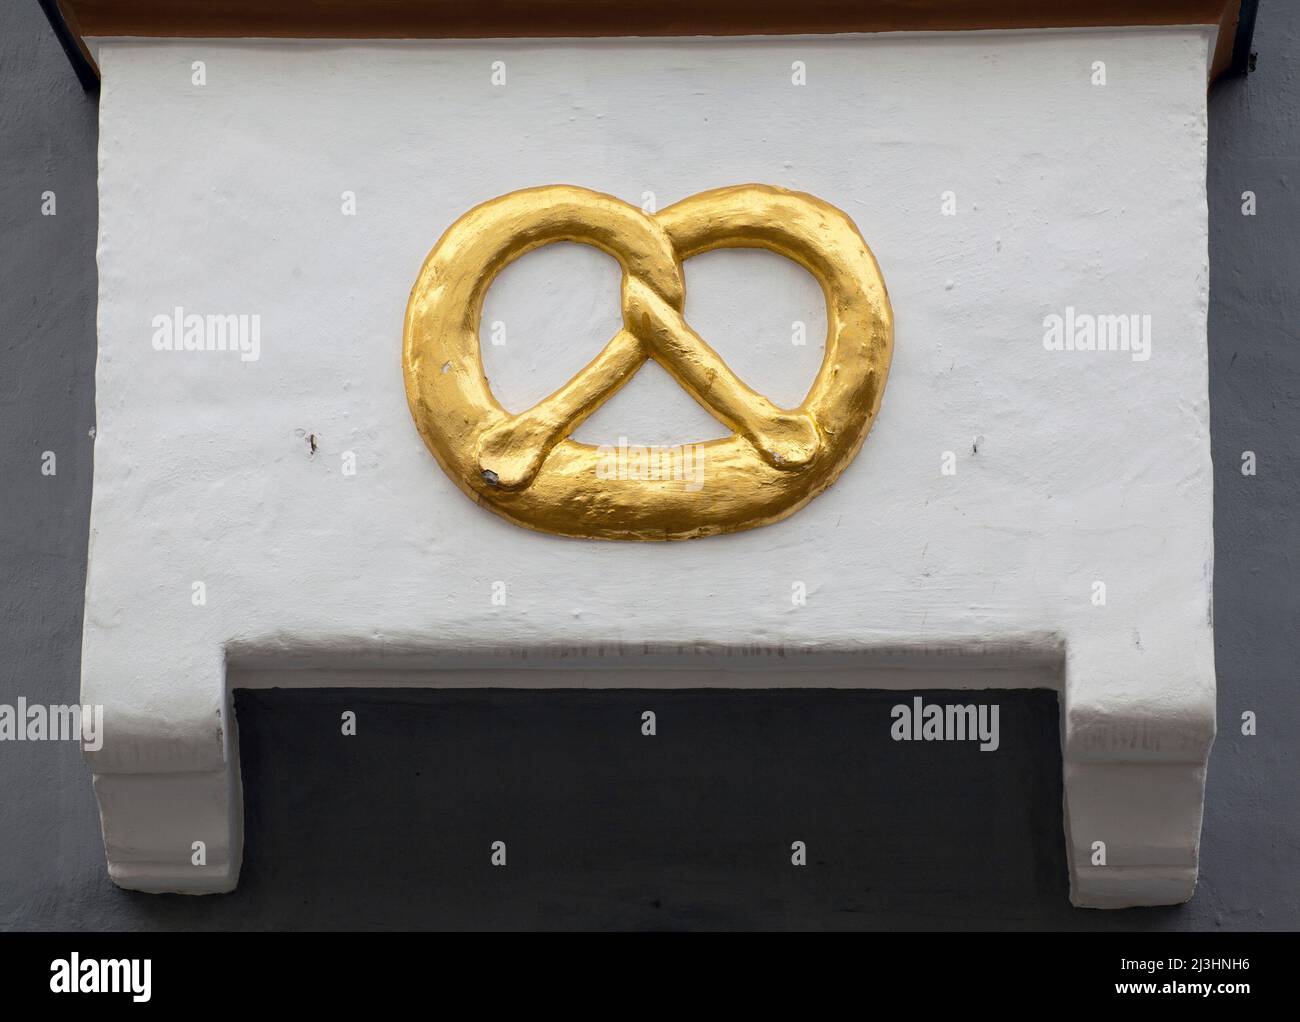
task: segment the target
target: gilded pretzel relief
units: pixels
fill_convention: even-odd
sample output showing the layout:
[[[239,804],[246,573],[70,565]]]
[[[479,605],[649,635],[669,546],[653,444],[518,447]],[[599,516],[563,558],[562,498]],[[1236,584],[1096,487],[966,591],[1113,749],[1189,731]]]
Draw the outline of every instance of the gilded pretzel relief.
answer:
[[[403,364],[409,407],[424,441],[449,477],[471,498],[519,526],[572,537],[635,540],[685,539],[748,529],[788,517],[833,483],[859,450],[878,411],[892,355],[892,312],[878,265],[856,227],[842,211],[810,195],[762,185],[741,185],[700,193],[652,215],[611,196],[572,186],[554,185],[513,192],[474,207],[449,228],[428,256],[411,293],[405,318]],[[483,298],[502,267],[532,249],[561,240],[591,244],[621,264],[623,326],[591,363],[557,391],[521,415],[510,414],[495,400],[484,374],[478,338]],[[766,248],[802,264],[820,282],[826,298],[828,329],[822,366],[803,403],[795,409],[781,409],[746,385],[684,320],[683,261],[708,250],[726,247]],[[733,436],[696,445],[700,486],[666,472],[642,479],[604,470],[601,449],[569,439],[574,430],[634,375],[649,358],[659,363],[704,407],[733,430]]]

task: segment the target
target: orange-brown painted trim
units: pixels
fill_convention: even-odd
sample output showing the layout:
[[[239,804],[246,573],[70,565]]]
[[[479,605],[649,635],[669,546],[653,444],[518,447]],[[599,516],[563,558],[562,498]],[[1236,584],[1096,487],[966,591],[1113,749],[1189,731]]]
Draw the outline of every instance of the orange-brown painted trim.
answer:
[[[1226,4],[1220,18],[1218,34],[1211,67],[1211,79],[1216,78],[1230,67],[1232,62],[1234,46],[1236,40],[1238,23],[1241,15],[1241,0]]]
[[[1160,24],[1220,24],[1229,0],[647,0],[637,3],[608,0],[66,0],[89,35],[333,37],[442,37],[775,34]]]
[[[1220,26],[1213,67],[1215,75],[1229,66],[1241,0],[645,0],[641,3],[615,0],[59,0],[69,15],[88,36],[363,38],[451,38],[821,34],[826,33],[1199,24]]]

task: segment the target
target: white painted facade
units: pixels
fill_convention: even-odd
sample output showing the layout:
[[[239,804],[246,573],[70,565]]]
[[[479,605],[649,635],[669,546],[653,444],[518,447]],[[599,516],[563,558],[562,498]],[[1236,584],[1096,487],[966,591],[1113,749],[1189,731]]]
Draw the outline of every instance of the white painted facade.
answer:
[[[734,40],[442,42],[101,41],[98,418],[83,661],[83,702],[105,705],[105,742],[91,761],[113,879],[138,890],[225,891],[236,884],[241,847],[240,791],[230,693],[233,684],[780,685],[890,687],[1050,686],[1060,689],[1073,900],[1092,907],[1179,902],[1194,891],[1205,761],[1214,732],[1211,488],[1207,378],[1206,68],[1211,29],[1174,28]],[[703,189],[755,181],[811,192],[852,216],[878,259],[894,306],[895,352],[880,416],[858,457],[831,489],[787,521],[740,534],[666,545],[564,540],[516,528],[467,500],[427,452],[406,408],[400,358],[405,301],[422,262],[445,228],[472,205],[518,188],[565,181],[660,207]],[[595,251],[564,246],[534,252],[502,273],[484,308],[484,364],[501,401],[517,411],[567,380],[618,328],[617,265]],[[811,277],[773,254],[727,252],[688,261],[686,318],[746,381],[779,402],[797,403],[818,368],[825,311]],[[575,434],[591,442],[689,442],[727,433],[653,364]],[[259,354],[156,350],[154,318],[184,313],[259,316]],[[1150,353],[1047,350],[1048,321],[1069,316],[1150,316]],[[204,841],[206,866],[192,865],[194,841]],[[499,320],[506,344],[486,339]]]

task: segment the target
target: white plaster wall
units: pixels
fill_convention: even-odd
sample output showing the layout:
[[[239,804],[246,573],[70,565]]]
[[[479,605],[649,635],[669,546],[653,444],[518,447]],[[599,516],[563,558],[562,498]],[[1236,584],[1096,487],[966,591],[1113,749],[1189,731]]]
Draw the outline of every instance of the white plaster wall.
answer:
[[[648,640],[837,649],[1022,643],[1030,659],[1063,647],[1072,756],[1202,763],[1213,729],[1211,477],[1206,366],[1205,74],[1209,29],[1192,28],[758,40],[400,43],[102,42],[98,415],[82,697],[109,706],[109,738],[91,763],[99,774],[226,770],[233,754],[225,713],[225,657],[250,667],[436,665],[440,651]],[[521,187],[564,181],[663,206],[698,191],[753,180],[814,193],[853,216],[880,263],[894,306],[897,345],[880,416],[859,456],[831,489],[787,521],[746,533],[674,544],[587,543],[526,532],[473,505],[443,474],[415,431],[403,394],[400,355],[405,300],[424,257],[450,222],[476,203]],[[484,317],[507,321],[509,344],[485,354],[504,403],[519,408],[559,384],[599,349],[618,323],[617,274],[595,252],[534,252],[500,278]],[[815,285],[773,256],[726,253],[687,263],[687,318],[745,377],[780,401],[797,397],[816,371],[821,317]],[[653,366],[579,432],[579,439],[692,440],[721,430]],[[179,304],[189,311],[261,314],[261,358],[153,351],[151,318]],[[1152,316],[1152,357],[1045,351],[1042,319],[1065,310]],[[793,318],[809,320],[810,348],[790,345]],[[956,192],[958,215],[939,214],[943,191]],[[207,606],[191,605],[192,581],[206,582]],[[357,216],[340,215],[344,190],[356,192]],[[357,453],[357,475],[340,473],[341,452]],[[191,85],[192,61],[205,61],[207,86]],[[506,61],[507,85],[491,84],[491,63]],[[494,580],[507,583],[507,605],[490,604]],[[1107,606],[1092,605],[1093,580],[1107,583]],[[807,584],[807,606],[792,606],[792,582]],[[806,62],[807,85],[790,84],[794,60]],[[957,475],[940,474],[943,452],[956,452]],[[1089,81],[1097,60],[1106,62],[1107,85]]]

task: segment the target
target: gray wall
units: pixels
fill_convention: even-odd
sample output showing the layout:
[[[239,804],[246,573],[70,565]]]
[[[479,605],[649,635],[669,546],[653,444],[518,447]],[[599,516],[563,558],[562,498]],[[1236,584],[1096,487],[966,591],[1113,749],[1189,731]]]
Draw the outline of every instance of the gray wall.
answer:
[[[107,881],[90,778],[74,745],[0,743],[0,928],[202,928],[491,926],[1283,929],[1300,926],[1300,797],[1296,787],[1300,618],[1297,436],[1299,432],[1300,180],[1300,7],[1264,0],[1256,32],[1257,73],[1216,87],[1210,103],[1211,396],[1216,484],[1216,628],[1220,731],[1210,765],[1199,894],[1187,907],[1107,913],[1071,909],[1066,901],[1056,697],[1046,692],[1001,693],[1003,751],[990,757],[951,744],[916,757],[874,723],[897,698],[876,693],[259,692],[237,696],[248,804],[245,876],[235,895],[194,899],[126,894]],[[81,611],[91,477],[95,342],[96,104],[79,87],[34,0],[0,4],[0,702],[77,700]],[[362,709],[367,728],[346,746],[324,740],[331,726],[341,705]],[[483,850],[509,820],[512,868],[488,873]],[[661,735],[650,748],[628,725],[649,698],[660,712]],[[796,836],[809,841],[810,869],[790,870],[787,847]],[[1243,710],[1258,714],[1258,737],[1239,734]],[[1241,451],[1257,452],[1258,476],[1240,474]],[[1259,215],[1240,215],[1242,191],[1258,194]],[[57,192],[57,217],[40,216],[43,191]],[[45,450],[57,453],[57,476],[39,472]]]

